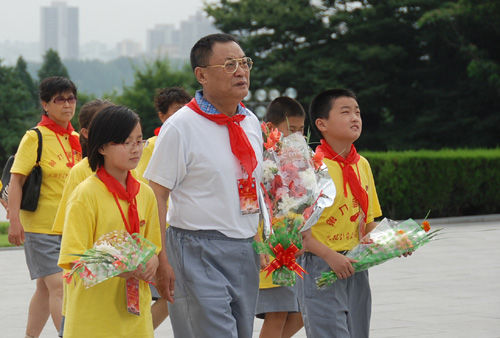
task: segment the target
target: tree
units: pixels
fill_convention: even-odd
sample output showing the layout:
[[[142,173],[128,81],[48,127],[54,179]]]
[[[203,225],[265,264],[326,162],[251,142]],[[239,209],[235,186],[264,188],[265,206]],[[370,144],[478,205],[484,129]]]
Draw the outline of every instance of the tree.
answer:
[[[41,67],[38,72],[38,77],[41,82],[45,78],[53,76],[60,76],[68,78],[70,77],[66,68],[62,62],[57,52],[51,49],[49,49],[45,54],[43,58],[43,62]]]
[[[16,63],[15,69],[19,78],[24,84],[30,93],[33,102],[27,102],[28,108],[35,107],[38,103],[38,92],[37,87],[31,76],[27,70],[27,64],[23,57],[20,55]]]
[[[114,94],[111,98],[116,103],[125,105],[137,112],[141,117],[143,129],[143,133],[145,137],[153,135],[153,131],[160,123],[157,116],[157,112],[154,106],[154,99],[157,89],[174,86],[182,87],[187,91],[193,94],[198,85],[190,67],[187,64],[182,70],[178,71],[172,69],[167,59],[158,59],[150,63],[147,62],[142,69],[136,68],[134,76],[134,83],[130,86],[125,86],[121,95]]]
[[[282,92],[286,87],[293,86],[298,90],[300,100],[306,108],[314,95],[328,88],[347,87],[357,92],[362,111],[364,128],[363,135],[357,143],[360,147],[374,150],[479,146],[498,146],[499,102],[498,93],[471,79],[471,74],[488,74],[496,68],[489,62],[468,62],[456,47],[445,44],[454,34],[453,27],[420,24],[420,20],[434,11],[434,17],[442,11],[442,2],[437,0],[386,1],[376,0],[352,1],[325,0],[312,2],[305,0],[242,0],[238,1],[222,0],[206,6],[207,13],[214,18],[218,28],[239,38],[244,51],[256,61],[252,73],[252,86],[257,87],[276,87]],[[479,11],[479,5],[472,9],[473,0],[450,1],[447,5],[475,15],[462,29],[475,32],[476,41],[489,42],[489,49],[498,52],[498,46],[490,41],[498,41],[498,5],[492,0]],[[490,75],[487,80],[496,84],[497,75]],[[478,114],[471,114],[474,105],[483,111]],[[477,55],[485,55],[484,48]]]
[[[20,77],[16,69],[4,66],[0,64],[0,161],[2,168],[9,155],[14,153],[19,143],[21,138],[25,131],[34,125],[39,115],[31,109],[26,110],[26,103],[32,99],[30,91]]]

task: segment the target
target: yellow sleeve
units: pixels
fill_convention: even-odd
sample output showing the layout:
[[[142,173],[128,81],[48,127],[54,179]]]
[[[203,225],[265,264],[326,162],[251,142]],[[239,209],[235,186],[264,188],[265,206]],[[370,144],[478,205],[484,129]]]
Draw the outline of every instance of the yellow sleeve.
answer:
[[[64,223],[60,254],[58,264],[62,268],[67,270],[71,268],[70,264],[78,258],[72,254],[81,254],[94,245],[94,236],[96,225],[96,219],[95,215],[96,207],[90,199],[77,187],[77,188],[71,196],[67,207],[67,211]]]
[[[66,180],[64,186],[61,198],[59,203],[54,222],[52,229],[53,233],[62,234],[67,206],[68,201],[71,194],[79,184],[92,174],[92,172],[88,164],[87,158],[83,159],[83,160],[70,170],[69,175]]]
[[[141,183],[141,190],[145,190],[141,193],[144,197],[142,201],[145,212],[144,211],[145,221],[145,227],[143,236],[150,241],[157,246],[156,253],[157,254],[160,252],[162,247],[161,234],[158,213],[157,204],[156,199],[152,190],[147,184]]]
[[[368,213],[366,222],[367,224],[373,222],[375,218],[382,216],[382,212],[381,207],[379,202],[373,175],[370,166],[367,160],[368,183],[369,187],[368,198],[369,200]]]
[[[36,131],[28,130],[22,138],[19,146],[15,156],[14,162],[11,169],[11,173],[20,174],[27,176],[32,170],[36,162],[38,143],[38,137]]]

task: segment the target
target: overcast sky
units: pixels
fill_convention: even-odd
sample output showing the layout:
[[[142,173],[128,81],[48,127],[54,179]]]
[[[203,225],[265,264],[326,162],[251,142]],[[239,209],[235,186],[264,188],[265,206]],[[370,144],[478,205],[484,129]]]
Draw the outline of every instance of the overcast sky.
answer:
[[[80,31],[80,44],[92,41],[97,41],[112,45],[124,39],[132,39],[145,45],[147,29],[153,28],[155,24],[178,24],[192,14],[203,8],[203,0],[65,0],[67,6],[74,6],[79,8]],[[38,42],[40,38],[40,8],[51,4],[54,0],[0,0],[0,41],[11,41]]]

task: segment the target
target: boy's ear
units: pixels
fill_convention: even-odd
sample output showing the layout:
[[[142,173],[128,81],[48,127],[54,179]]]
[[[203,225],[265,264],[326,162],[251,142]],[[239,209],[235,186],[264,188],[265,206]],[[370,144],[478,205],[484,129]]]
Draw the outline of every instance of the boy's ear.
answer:
[[[80,130],[80,134],[83,135],[84,138],[87,139],[88,139],[88,129],[86,128],[81,128]]]
[[[325,119],[321,118],[317,118],[315,121],[315,125],[318,130],[322,133],[327,130],[326,121]]]
[[[195,76],[198,82],[202,85],[207,82],[207,80],[205,72],[205,68],[200,67],[196,67],[194,71]]]

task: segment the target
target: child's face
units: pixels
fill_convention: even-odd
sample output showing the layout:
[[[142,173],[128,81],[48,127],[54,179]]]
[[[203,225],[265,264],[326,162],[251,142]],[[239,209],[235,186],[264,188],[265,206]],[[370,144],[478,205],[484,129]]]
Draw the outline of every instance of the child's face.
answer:
[[[143,139],[141,127],[138,122],[124,143],[109,143],[103,146],[100,152],[104,158],[104,163],[106,170],[128,171],[136,168],[142,154],[143,148]]]
[[[291,116],[293,117],[288,117],[283,121],[277,125],[270,124],[273,128],[277,128],[283,135],[285,137],[293,133],[300,132],[302,135],[304,131],[304,123],[305,117],[295,116]]]
[[[169,107],[166,113],[164,114],[163,115],[160,111],[158,114],[158,118],[159,117],[162,123],[163,123],[177,111],[187,104],[188,103],[174,102]]]
[[[329,119],[323,119],[320,118],[316,120],[316,125],[326,139],[328,138],[343,142],[349,142],[351,143],[355,141],[360,137],[362,129],[362,121],[359,107],[357,102],[354,98],[348,97],[340,97],[335,100],[329,113]]]

